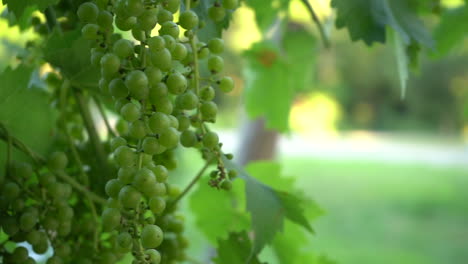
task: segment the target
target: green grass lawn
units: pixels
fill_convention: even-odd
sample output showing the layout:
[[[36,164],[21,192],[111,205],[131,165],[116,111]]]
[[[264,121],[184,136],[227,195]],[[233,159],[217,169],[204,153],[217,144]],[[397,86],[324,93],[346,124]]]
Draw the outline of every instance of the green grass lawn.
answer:
[[[297,177],[297,183],[327,211],[326,215],[318,219],[314,224],[317,234],[312,241],[315,249],[328,255],[343,264],[464,264],[468,263],[468,169],[460,168],[439,168],[426,165],[390,164],[361,161],[325,161],[305,159],[290,159],[286,158],[281,161],[285,174]]]

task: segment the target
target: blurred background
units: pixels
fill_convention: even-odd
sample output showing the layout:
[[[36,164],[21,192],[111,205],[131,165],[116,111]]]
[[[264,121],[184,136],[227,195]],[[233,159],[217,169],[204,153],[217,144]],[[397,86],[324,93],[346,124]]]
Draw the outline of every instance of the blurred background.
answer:
[[[258,159],[276,159],[281,163],[285,175],[296,178],[297,184],[327,212],[314,222],[316,235],[310,238],[310,250],[325,253],[339,263],[360,264],[405,264],[468,263],[468,109],[468,43],[467,39],[448,55],[441,58],[433,54],[422,55],[419,69],[411,73],[405,99],[400,98],[400,89],[393,50],[383,45],[366,46],[361,42],[351,42],[347,31],[334,28],[329,1],[311,1],[328,31],[333,46],[329,49],[323,48],[309,16],[299,1],[292,1],[290,11],[291,22],[305,28],[317,37],[315,67],[309,71],[313,79],[313,85],[296,96],[289,117],[290,131],[281,135],[265,129],[262,120],[249,120],[244,109],[244,60],[242,54],[262,38],[256,26],[253,11],[244,5],[236,11],[229,31],[225,32],[227,51],[224,56],[228,73],[236,80],[236,91],[217,98],[221,111],[216,126],[227,151],[233,151],[243,164]],[[26,41],[35,38],[34,33],[9,27],[7,19],[3,16],[0,20],[0,70],[15,62],[15,56],[21,53]],[[193,152],[183,150],[180,154],[183,161],[174,178],[181,186],[185,186],[201,163]],[[210,256],[210,244],[189,225],[188,230],[192,243],[190,254],[199,260]],[[455,8],[464,1],[442,1],[446,7]],[[274,256],[269,255],[267,248],[263,256],[275,263]],[[426,22],[429,26],[435,22],[429,18]]]

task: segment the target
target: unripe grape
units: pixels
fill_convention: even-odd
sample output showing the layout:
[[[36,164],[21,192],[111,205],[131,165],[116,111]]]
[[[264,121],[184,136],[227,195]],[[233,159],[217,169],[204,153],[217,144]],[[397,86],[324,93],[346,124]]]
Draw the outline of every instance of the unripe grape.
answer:
[[[148,121],[148,124],[150,128],[153,132],[154,133],[160,134],[161,133],[170,126],[170,121],[169,117],[165,114],[160,112],[157,112],[152,114]]]
[[[198,24],[199,20],[197,14],[194,12],[190,10],[188,10],[181,13],[179,19],[179,23],[182,28],[189,30],[195,28]]]
[[[131,236],[128,232],[121,232],[117,237],[116,243],[120,248],[129,249],[132,247],[133,241],[132,237]]]
[[[208,9],[208,17],[214,21],[216,22],[220,22],[221,21],[225,18],[226,12],[224,8],[222,6],[215,4]]]
[[[144,0],[126,0],[126,10],[129,15],[134,16],[138,16],[142,14],[144,12],[145,8],[143,1]]]
[[[213,121],[216,119],[217,109],[217,105],[213,102],[209,101],[211,102],[205,102],[201,105],[200,110],[203,120]]]
[[[140,107],[131,102],[126,104],[121,108],[120,112],[124,120],[128,121],[129,122],[133,122],[139,119],[141,114],[140,109]]]
[[[159,51],[165,48],[165,41],[163,37],[159,36],[156,36],[149,38],[147,42],[148,42],[148,45],[151,52],[154,52]]]
[[[157,105],[161,99],[161,98],[165,98],[168,94],[168,91],[167,86],[165,83],[161,82],[157,83],[157,84],[150,88],[149,93],[149,102],[154,105]]]
[[[148,79],[144,72],[143,72],[139,70],[134,70],[131,72],[126,76],[125,83],[129,91],[131,96],[138,100],[142,100],[147,98],[149,90],[148,85]]]
[[[160,98],[155,104],[157,111],[167,114],[171,114],[173,110],[173,106],[171,101],[169,98],[165,97],[164,98]]]
[[[118,17],[116,17],[115,22],[117,28],[123,31],[128,31],[130,30],[137,25],[137,18],[133,16],[124,18]]]
[[[160,69],[160,70],[164,71],[168,71],[171,69],[172,65],[172,57],[170,51],[166,48],[163,49],[155,52],[152,52],[150,56],[152,65]]]
[[[210,53],[210,51],[205,45],[207,44],[200,42],[198,42],[197,46],[198,50],[197,54],[199,59],[202,60],[207,58]]]
[[[160,69],[155,67],[150,67],[152,66],[145,68],[145,73],[148,79],[148,81],[151,87],[157,86],[161,81],[163,77],[163,75]],[[151,92],[150,93],[151,95]]]
[[[225,179],[220,183],[220,187],[225,190],[229,190],[228,191],[232,189],[232,183],[229,179]]]
[[[18,185],[14,182],[10,182],[12,181],[8,182],[3,186],[2,194],[6,199],[7,201],[11,202],[18,197],[20,193],[20,189]]]
[[[225,93],[228,93],[232,91],[234,87],[234,82],[232,78],[228,76],[224,76],[218,83],[219,87],[220,90]]]
[[[160,144],[164,146],[169,149],[176,147],[179,141],[179,135],[177,130],[171,127],[164,129],[160,135]]]
[[[141,236],[141,243],[144,248],[155,248],[159,246],[162,243],[163,239],[163,233],[160,227],[156,225],[147,225],[142,229]]]
[[[156,178],[158,182],[164,182],[167,180],[168,176],[168,170],[162,165],[157,165],[155,166],[150,168],[153,172],[154,173]]]
[[[47,188],[52,184],[56,182],[56,180],[55,176],[51,173],[42,173],[44,174],[40,174],[38,178],[39,182],[42,186]]]
[[[41,232],[35,229],[34,229],[28,233],[26,237],[26,240],[29,244],[34,245],[38,243],[39,243],[40,239],[40,234]]]
[[[102,77],[99,81],[99,88],[102,93],[106,95],[109,94],[109,81],[107,79],[103,78]]]
[[[149,205],[151,211],[155,214],[161,214],[164,210],[166,207],[166,201],[161,197],[152,197],[149,201],[148,205]]]
[[[161,262],[161,255],[158,250],[152,249],[149,249],[145,250],[145,252],[146,256],[147,255],[149,259],[149,263],[152,264],[160,264]]]
[[[86,24],[82,29],[82,33],[83,37],[89,40],[94,40],[98,38],[99,34],[99,26],[95,24]]]
[[[100,61],[101,59],[104,55],[104,53],[100,51],[95,51],[94,49],[91,53],[91,64],[94,66],[98,66],[100,65]]]
[[[147,187],[151,185],[156,183],[156,179],[153,172],[150,169],[146,168],[141,168],[136,174],[134,180],[132,184],[136,189],[143,192]]]
[[[133,27],[131,31],[132,35],[136,40],[141,41],[145,41],[146,37],[145,32],[141,29],[139,25],[138,24],[134,27]]]
[[[178,125],[178,120],[175,116],[171,115],[169,115],[170,122],[170,126],[176,129],[178,129],[179,123]]]
[[[118,71],[120,67],[120,60],[118,56],[114,54],[110,53],[106,53],[101,59],[100,63],[102,71],[102,73],[106,76],[110,76],[118,72]]]
[[[168,22],[164,22],[159,30],[159,34],[162,35],[169,35],[177,39],[179,35],[180,30],[177,24],[171,21],[166,21]]]
[[[178,11],[180,4],[180,0],[163,0],[162,3],[161,3],[164,8],[172,13],[176,13]]]
[[[224,61],[222,57],[216,55],[212,55],[208,60],[208,69],[213,73],[218,73],[222,71],[224,67]]]
[[[190,120],[187,116],[183,115],[181,115],[177,116],[177,117],[179,125],[178,128],[179,131],[183,131],[187,130],[190,126]]]
[[[238,0],[223,0],[222,4],[225,9],[234,9],[238,7]]]
[[[165,41],[165,46],[168,50],[172,52],[173,48],[174,49],[177,42],[176,42],[175,38],[169,35],[164,35],[163,38]]]
[[[120,181],[117,179],[112,179],[108,181],[105,186],[105,191],[107,195],[115,199],[116,198],[117,198],[120,191],[124,184]]]
[[[190,130],[185,130],[180,136],[180,140],[181,144],[185,147],[193,147],[198,141],[197,136],[195,132]]]
[[[191,91],[189,91],[185,93],[178,96],[177,99],[177,106],[181,109],[186,110],[190,110],[194,109],[198,106],[199,102],[199,100],[197,96]]]
[[[138,18],[138,24],[140,28],[144,31],[149,31],[153,29],[156,25],[158,20],[158,12],[156,8],[151,8],[153,9],[148,9],[143,12]]]
[[[116,131],[117,131],[119,135],[123,135],[128,133],[128,122],[125,120],[121,118],[120,117],[117,121],[116,126]],[[124,100],[127,102],[127,100],[123,99]],[[120,112],[119,110],[118,112]]]
[[[129,94],[128,89],[125,85],[124,81],[120,78],[114,78],[109,84],[109,91],[112,96],[114,96],[115,99],[126,98],[128,95]]]
[[[104,11],[100,11],[97,19],[97,23],[101,29],[108,30],[113,30],[113,17],[111,13],[107,11],[103,10]]]
[[[186,46],[181,43],[177,43],[171,53],[172,57],[174,60],[178,60],[180,61],[184,59],[187,55],[188,54]]]
[[[119,169],[118,174],[118,178],[121,182],[125,184],[129,184],[133,181],[136,171],[135,167],[123,167]]]
[[[124,208],[129,208],[133,209],[137,208],[138,204],[140,203],[141,197],[141,193],[133,187],[129,185],[128,185],[124,187],[123,187],[119,193],[119,197],[118,197],[121,204],[122,204]]]
[[[200,92],[200,98],[205,101],[210,101],[214,99],[215,95],[215,90],[210,86],[206,86],[202,88]]]
[[[113,49],[113,53],[120,57],[121,58],[126,58],[131,56],[132,54],[133,56],[133,48],[134,50],[133,44],[131,41],[124,39],[120,39],[114,43]]]
[[[127,167],[132,166],[135,162],[135,155],[134,151],[130,148],[126,146],[119,146],[114,153],[116,162],[122,167]]]
[[[99,11],[98,7],[93,3],[91,2],[85,2],[78,7],[77,14],[78,18],[83,22],[89,23],[90,22],[95,22],[98,17]]]
[[[29,231],[36,225],[37,221],[37,216],[29,212],[26,212],[22,214],[20,218],[20,226],[21,230],[25,231]]]
[[[143,139],[146,135],[146,127],[145,123],[141,120],[137,120],[133,122],[132,122],[129,127],[129,133],[128,133],[131,138],[139,140],[139,139]]]
[[[215,54],[219,54],[223,52],[224,50],[224,42],[222,39],[218,38],[212,38],[208,43],[208,47],[211,53]]]
[[[148,137],[144,139],[142,146],[143,150],[146,154],[153,155],[161,153],[164,148],[160,145],[158,140],[156,138],[152,137]]]
[[[179,94],[183,93],[187,88],[187,81],[185,77],[181,74],[177,72],[170,74],[166,82],[169,92],[176,95]]]
[[[64,152],[53,152],[50,156],[48,160],[48,168],[54,171],[60,171],[65,169],[67,165],[68,161],[68,159]]]
[[[163,8],[162,8],[158,10],[158,18],[157,18],[159,23],[162,24],[168,21],[172,21],[173,19],[173,14],[169,11]]]
[[[103,231],[110,231],[114,230],[117,226],[119,226],[121,218],[121,215],[119,210],[114,208],[105,208],[102,214],[102,221]]]
[[[219,138],[217,134],[215,132],[209,131],[203,137],[203,144],[206,148],[211,149],[213,149],[217,147],[219,142]]]
[[[28,258],[28,250],[25,248],[21,246],[19,246],[15,248],[11,256],[11,259],[14,260],[15,263],[25,263]]]

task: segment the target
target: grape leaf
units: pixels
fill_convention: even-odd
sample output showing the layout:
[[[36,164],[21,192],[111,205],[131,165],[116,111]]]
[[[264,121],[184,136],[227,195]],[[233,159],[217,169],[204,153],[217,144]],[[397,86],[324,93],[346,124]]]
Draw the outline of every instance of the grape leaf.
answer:
[[[463,39],[468,35],[468,5],[465,4],[464,6],[454,9],[450,9],[444,12],[441,18],[441,22],[440,23],[435,30],[434,35],[437,45],[437,50],[432,54],[438,57],[442,56],[446,54],[451,50],[458,44],[463,43]]]
[[[63,33],[63,34],[55,30],[46,42],[45,42],[44,55],[47,61],[54,66],[59,68],[62,74],[69,79],[72,85],[82,88],[93,89],[97,89],[100,74],[98,67],[91,65],[90,58],[90,46],[89,42],[81,37],[81,34],[79,30]]]
[[[244,180],[245,184],[246,202],[247,209],[250,213],[253,233],[254,238],[251,256],[256,255],[267,244],[271,242],[278,231],[282,231],[285,218],[303,227],[313,234],[313,230],[309,223],[304,216],[304,203],[299,196],[284,192],[278,191],[262,183],[238,166],[226,159],[223,159],[227,168],[232,168],[237,170],[240,178]],[[264,170],[261,169],[257,170],[256,163],[252,163],[246,169],[253,175],[263,175]],[[274,166],[271,168],[280,168]],[[277,170],[275,173],[280,174]]]
[[[250,258],[249,254],[252,250],[251,242],[245,230],[237,233],[232,232],[226,240],[219,239],[218,241],[217,256],[212,260],[217,264],[262,264],[257,257]]]
[[[265,33],[272,25],[278,17],[279,13],[283,11],[287,11],[289,4],[289,0],[281,0],[277,1],[265,0],[246,0],[245,3],[254,10],[256,22],[260,30]]]
[[[48,96],[45,91],[32,85],[30,81],[34,69],[28,66],[22,64],[15,69],[7,68],[0,76],[0,82],[3,86],[0,90],[0,120],[14,136],[18,138],[35,151],[43,155],[47,153],[52,142],[50,139],[53,132],[55,113],[50,106],[48,100]],[[14,159],[24,159],[24,157],[17,152],[15,152]],[[5,153],[3,150],[0,154],[0,160],[4,161]],[[1,161],[0,166],[5,164]]]
[[[18,18],[22,17],[25,10],[32,6],[34,6],[41,11],[45,10],[49,5],[53,5],[57,4],[60,0],[37,0],[33,1],[29,0],[2,0],[3,4],[7,6],[9,11],[14,13],[17,18]]]
[[[249,227],[249,220],[247,214],[239,208],[239,202],[236,198],[236,193],[239,193],[243,187],[241,181],[233,181],[233,189],[229,192],[222,191],[214,189],[207,184],[209,177],[205,177],[198,186],[198,188],[191,194],[190,203],[190,208],[195,216],[195,221],[198,227],[208,239],[211,243],[216,244],[217,239],[222,238],[222,239],[227,238],[229,232],[241,231]]]

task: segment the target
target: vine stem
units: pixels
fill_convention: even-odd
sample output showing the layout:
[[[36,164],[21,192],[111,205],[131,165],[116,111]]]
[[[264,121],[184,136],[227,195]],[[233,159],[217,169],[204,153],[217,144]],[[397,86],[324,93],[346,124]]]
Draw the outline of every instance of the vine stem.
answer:
[[[192,180],[189,184],[177,198],[170,203],[168,207],[169,209],[175,206],[191,189],[195,184],[203,175],[206,170],[211,164],[211,161],[214,159],[209,159],[211,160],[206,161],[205,165],[204,165]]]
[[[4,124],[0,122],[0,128],[2,128],[2,132],[0,134],[0,138],[5,141],[8,141],[9,136],[13,146],[27,155],[39,166],[46,165],[46,160],[38,154],[34,152],[22,142],[18,139],[13,136],[9,135]],[[88,196],[93,201],[103,205],[106,203],[106,200],[93,192],[89,190],[64,172],[56,172],[55,175],[63,180],[72,186],[72,187]]]
[[[312,6],[308,0],[301,0],[303,4],[304,4],[311,16],[313,21],[317,26],[319,30],[321,37],[325,47],[328,48],[330,47],[330,42],[325,32],[324,28],[315,11]]]

